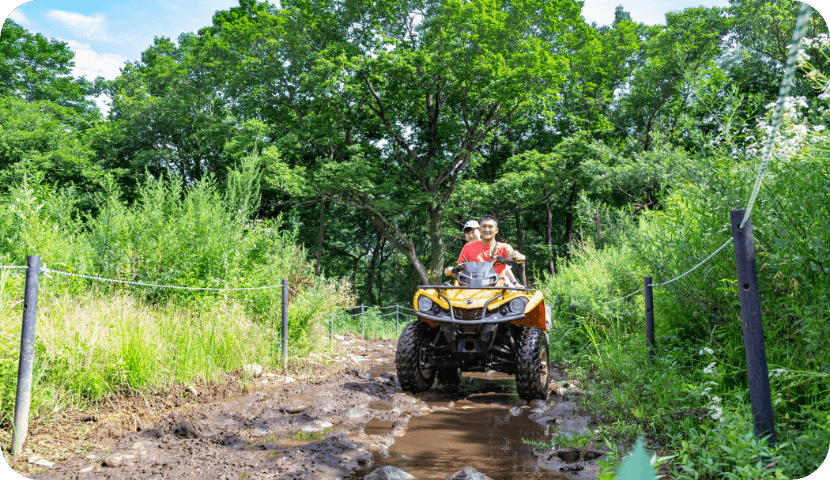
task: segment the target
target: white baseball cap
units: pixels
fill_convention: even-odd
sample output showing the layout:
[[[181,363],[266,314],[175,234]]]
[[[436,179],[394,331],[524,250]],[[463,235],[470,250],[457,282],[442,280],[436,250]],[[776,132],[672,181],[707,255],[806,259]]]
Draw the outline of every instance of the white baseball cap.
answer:
[[[464,232],[469,228],[475,229],[476,228],[480,228],[480,224],[478,222],[474,220],[469,220],[471,221],[466,222],[464,226],[461,228],[462,232]]]

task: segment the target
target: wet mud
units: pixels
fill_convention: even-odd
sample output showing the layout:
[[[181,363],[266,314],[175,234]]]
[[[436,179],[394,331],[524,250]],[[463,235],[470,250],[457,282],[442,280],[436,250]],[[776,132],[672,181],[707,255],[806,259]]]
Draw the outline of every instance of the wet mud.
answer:
[[[285,383],[274,377],[259,380],[260,391],[210,403],[174,409],[153,422],[137,423],[134,430],[102,438],[84,455],[67,458],[37,472],[26,473],[29,478],[90,478],[123,479],[127,478],[308,479],[364,479],[381,467],[394,467],[420,479],[445,479],[468,466],[494,479],[573,479],[596,478],[598,460],[603,460],[602,452],[576,449],[540,450],[522,440],[548,441],[552,436],[569,436],[588,429],[589,419],[579,416],[573,404],[564,397],[568,385],[563,372],[556,371],[549,400],[526,403],[517,397],[514,377],[493,372],[466,374],[460,386],[439,386],[418,395],[402,392],[396,378],[393,361],[396,341],[368,342],[351,340],[342,343],[358,346],[361,356],[347,355],[354,361],[338,373],[314,382]]]

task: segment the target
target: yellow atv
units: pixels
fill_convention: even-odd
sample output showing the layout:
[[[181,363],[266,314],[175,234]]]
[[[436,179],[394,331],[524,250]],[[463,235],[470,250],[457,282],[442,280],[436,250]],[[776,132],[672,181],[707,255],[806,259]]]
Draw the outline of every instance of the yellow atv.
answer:
[[[414,305],[418,319],[405,327],[398,341],[395,360],[399,381],[404,391],[419,392],[431,388],[437,375],[439,384],[451,385],[461,383],[461,371],[478,372],[489,369],[515,375],[519,398],[527,400],[547,398],[550,380],[548,332],[550,328],[550,309],[545,307],[542,293],[536,289],[507,287],[496,272],[494,267],[517,262],[498,256],[494,262],[467,262],[453,269],[459,279],[452,284],[419,286],[414,298]]]

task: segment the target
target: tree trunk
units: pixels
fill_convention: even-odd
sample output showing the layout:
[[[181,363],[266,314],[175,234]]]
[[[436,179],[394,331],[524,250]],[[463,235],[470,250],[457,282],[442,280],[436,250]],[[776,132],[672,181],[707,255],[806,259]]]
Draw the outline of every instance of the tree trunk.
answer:
[[[376,276],[377,280],[378,288],[378,306],[383,308],[382,298],[383,286],[382,271],[384,262],[390,257],[395,250],[394,248],[389,252],[385,256],[383,252],[386,241],[381,247],[379,261],[378,264],[378,272]]]
[[[444,259],[443,257],[445,252],[443,238],[441,234],[441,224],[443,207],[435,205],[428,206],[429,220],[429,233],[431,244],[431,256],[428,274],[428,280],[429,284],[437,284],[441,283],[441,278],[444,267]]]
[[[521,223],[521,210],[517,210],[515,213],[516,232],[517,238],[517,248],[520,253],[524,252],[524,241]]]
[[[316,255],[315,268],[315,275],[319,276],[321,272],[321,259],[323,246],[324,232],[324,212],[325,198],[322,198],[320,202],[320,208],[319,229],[318,242]]]
[[[366,283],[366,293],[369,304],[373,306],[377,304],[373,291],[375,270],[377,263],[379,253],[381,252],[384,241],[382,235],[378,232],[376,244],[371,253],[371,259],[367,270]]]
[[[573,204],[575,199],[576,187],[571,192],[568,198],[566,206],[565,233],[566,255],[569,258],[571,253],[571,248],[573,224]]]
[[[549,271],[552,275],[556,275],[554,260],[552,253],[552,213],[550,203],[549,201],[545,203],[546,219],[546,242],[548,253],[548,267]]]

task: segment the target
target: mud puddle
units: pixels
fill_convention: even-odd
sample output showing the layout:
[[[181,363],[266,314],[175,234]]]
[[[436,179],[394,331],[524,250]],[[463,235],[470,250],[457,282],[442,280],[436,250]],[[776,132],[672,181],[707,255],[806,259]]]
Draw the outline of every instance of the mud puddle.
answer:
[[[206,404],[176,409],[149,423],[137,423],[134,429],[97,442],[80,456],[56,460],[53,465],[28,474],[33,478],[194,478],[361,479],[381,467],[395,467],[423,479],[444,479],[465,467],[473,467],[493,479],[561,479],[596,478],[596,454],[573,451],[538,451],[521,439],[541,440],[586,429],[589,420],[576,414],[575,407],[553,391],[548,401],[528,405],[516,396],[514,377],[496,373],[467,374],[459,387],[438,387],[414,396],[401,391],[393,362],[396,341],[373,342],[351,339],[344,343],[357,348],[357,360],[345,365],[341,372],[315,382],[280,383],[272,379],[258,379],[259,392]]]
[[[564,424],[564,420],[557,423],[554,417],[538,420],[544,409],[530,407],[518,397],[513,376],[495,372],[483,373],[466,373],[460,387],[441,387],[416,395],[430,407],[432,414],[410,419],[406,431],[388,450],[389,456],[376,458],[376,467],[394,466],[420,479],[443,479],[467,466],[472,466],[482,473],[494,479],[532,479],[547,480],[576,478],[571,475],[546,471],[538,465],[538,455],[531,444],[524,443],[523,440],[548,441],[552,434],[570,435],[572,432],[559,432],[557,425]],[[386,363],[372,367],[372,374],[395,373],[394,364]],[[389,431],[386,422],[372,421],[372,433],[380,435]],[[583,431],[587,422],[582,425],[569,425]],[[589,474],[577,478],[590,478]]]

